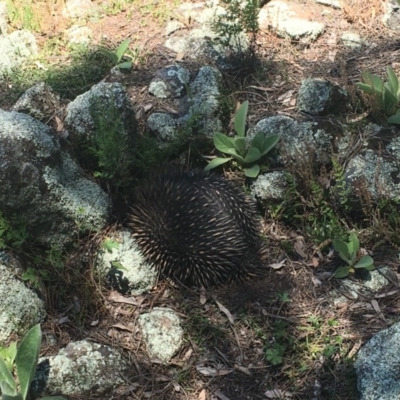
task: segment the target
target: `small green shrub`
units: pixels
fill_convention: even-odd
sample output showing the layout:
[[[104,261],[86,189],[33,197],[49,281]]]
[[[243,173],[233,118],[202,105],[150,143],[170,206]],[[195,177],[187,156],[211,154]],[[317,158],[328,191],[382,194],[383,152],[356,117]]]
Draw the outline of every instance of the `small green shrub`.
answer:
[[[335,239],[333,243],[335,251],[338,252],[340,258],[347,263],[347,266],[342,266],[337,269],[334,274],[334,278],[343,278],[348,276],[349,274],[354,273],[358,269],[364,269],[370,271],[374,269],[374,260],[369,255],[365,255],[358,260],[357,259],[357,255],[359,248],[359,241],[355,233],[351,233],[349,237],[349,241],[347,243],[340,239]]]
[[[273,148],[274,148],[280,139],[280,135],[271,135],[265,138],[264,134],[260,132],[251,139],[250,144],[246,139],[245,128],[249,102],[245,100],[236,113],[234,120],[234,125],[237,135],[230,137],[221,133],[216,133],[213,138],[213,142],[216,149],[231,157],[216,157],[210,161],[204,170],[209,170],[232,160],[237,161],[240,166],[244,171],[246,176],[252,178],[256,178],[260,172],[261,168],[258,162]]]
[[[387,73],[388,79],[386,82],[380,77],[365,71],[362,74],[362,78],[364,82],[356,83],[357,87],[373,100],[378,108],[384,112],[388,117],[388,123],[400,124],[400,87],[398,78],[395,74],[391,67],[387,66]]]
[[[94,131],[89,140],[89,144],[80,143],[83,149],[88,148],[90,158],[86,160],[90,165],[90,159],[94,159],[94,164],[88,167],[95,169],[94,176],[111,182],[116,187],[122,187],[128,185],[130,181],[133,162],[133,157],[130,152],[132,139],[126,131],[125,126],[119,111],[116,105],[116,101],[112,95],[110,99],[100,99],[91,103],[90,112],[94,122]]]
[[[248,0],[244,1],[238,0],[222,0],[222,2],[225,6],[225,13],[223,13],[216,15],[215,19],[211,26],[212,30],[218,35],[218,41],[224,45],[229,47],[233,38],[241,32],[251,33],[253,39],[259,29],[258,22],[259,4],[259,0]]]
[[[26,224],[19,218],[15,216],[8,218],[0,211],[0,250],[9,247],[16,248],[20,248],[27,239],[29,235],[26,228]]]
[[[8,348],[3,348],[0,352],[0,384],[2,400],[27,400],[30,385],[34,377],[38,362],[42,335],[40,325],[38,324],[31,328],[21,342],[17,349],[16,344],[12,343]],[[63,396],[47,396],[40,400],[66,400]]]

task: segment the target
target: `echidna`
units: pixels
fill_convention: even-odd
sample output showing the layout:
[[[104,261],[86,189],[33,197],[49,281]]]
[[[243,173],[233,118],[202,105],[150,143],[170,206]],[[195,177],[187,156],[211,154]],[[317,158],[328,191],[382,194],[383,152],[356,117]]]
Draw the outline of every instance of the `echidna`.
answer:
[[[134,197],[130,220],[133,234],[146,260],[157,268],[160,274],[187,285],[203,286],[207,287],[242,279],[259,273],[261,264],[259,261],[265,251],[261,244],[255,206],[243,193],[222,177],[199,170],[186,171],[177,167],[170,167],[156,173],[137,187]]]

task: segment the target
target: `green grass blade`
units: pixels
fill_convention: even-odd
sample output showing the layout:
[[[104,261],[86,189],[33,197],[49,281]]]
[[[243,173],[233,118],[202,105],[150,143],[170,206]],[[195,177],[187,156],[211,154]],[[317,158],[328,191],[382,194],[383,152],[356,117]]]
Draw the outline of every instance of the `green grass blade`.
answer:
[[[29,389],[30,384],[34,376],[38,361],[41,342],[41,332],[40,323],[31,328],[21,342],[18,349],[15,361],[23,399],[26,399]]]
[[[237,135],[241,137],[245,137],[245,131],[246,121],[248,110],[249,103],[246,99],[246,101],[242,103],[235,115],[234,122],[235,132],[236,130]]]

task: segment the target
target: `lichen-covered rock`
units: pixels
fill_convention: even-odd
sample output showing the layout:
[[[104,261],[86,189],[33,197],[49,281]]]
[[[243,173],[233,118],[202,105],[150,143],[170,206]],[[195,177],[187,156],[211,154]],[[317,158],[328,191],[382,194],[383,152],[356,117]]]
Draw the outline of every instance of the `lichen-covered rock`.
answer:
[[[400,6],[397,0],[386,0],[385,3],[385,13],[382,18],[383,23],[388,27],[393,30],[398,31],[400,30]]]
[[[372,337],[359,351],[354,365],[357,376],[357,385],[360,396],[359,400],[392,400],[400,398],[400,323],[396,323],[390,327],[381,331]]]
[[[145,260],[130,233],[126,231],[122,231],[114,234],[111,238],[114,244],[110,249],[103,248],[99,251],[96,266],[101,276],[107,277],[112,286],[123,293],[128,293],[136,295],[140,294],[151,289],[155,282],[157,273]]]
[[[68,18],[74,18],[85,17],[86,15],[93,14],[97,9],[96,5],[90,0],[65,0],[65,6],[63,10],[63,15]]]
[[[0,4],[0,36],[2,35],[6,35],[8,32],[8,17],[7,2],[5,1],[1,1]]]
[[[362,205],[366,202],[371,204],[375,203],[384,198],[388,200],[398,201],[400,198],[400,173],[398,163],[390,155],[389,157],[376,154],[373,150],[369,149],[362,153],[364,154],[359,154],[350,159],[343,174],[343,183],[332,188],[332,193],[337,199],[339,204],[345,202],[355,208],[360,210]]]
[[[73,25],[67,30],[66,30],[65,34],[69,43],[72,44],[81,44],[88,45],[91,41],[93,34],[93,33],[92,29],[86,26]]]
[[[330,162],[331,145],[333,140],[332,136],[312,122],[299,122],[289,117],[283,116],[274,116],[260,120],[253,128],[249,129],[247,137],[249,141],[259,132],[263,132],[266,137],[273,134],[278,134],[282,137],[277,146],[280,154],[279,160],[286,165],[292,165],[293,162],[306,160],[315,166],[321,164],[325,164]]]
[[[165,364],[167,364],[172,357],[179,349],[182,344],[183,334],[183,330],[180,325],[180,320],[173,310],[166,308],[154,308],[151,312],[143,314],[139,317],[139,323],[141,327],[143,338],[147,346],[147,349],[151,357],[159,360]]]
[[[358,33],[350,31],[346,31],[341,34],[341,40],[345,46],[350,48],[353,49],[360,49],[366,42]]]
[[[16,270],[22,271],[16,260],[6,255],[0,258],[0,346],[5,346],[10,339],[17,341],[23,337],[28,331],[32,327],[43,320],[45,316],[44,304],[33,291],[27,288],[16,276]]]
[[[0,210],[6,215],[16,215],[26,225],[27,231],[36,241],[43,243],[62,243],[71,241],[76,239],[78,233],[90,230],[99,230],[104,226],[108,218],[109,199],[97,184],[88,180],[78,166],[67,153],[63,151],[55,134],[50,128],[29,116],[15,112],[7,112],[0,110],[0,185],[2,189],[0,193]]]
[[[148,128],[154,132],[158,134],[158,137],[161,147],[172,141],[176,136],[177,132],[176,128],[182,123],[182,119],[174,118],[168,114],[162,113],[154,113],[149,116],[147,122]]]
[[[267,30],[271,29],[277,32],[279,36],[307,42],[314,40],[320,36],[324,31],[325,27],[323,23],[301,19],[293,9],[290,4],[282,1],[274,0],[264,6],[260,11],[258,19],[259,26],[261,30]]]
[[[132,116],[134,113],[128,94],[122,84],[116,83],[101,82],[93,87],[88,91],[77,97],[67,106],[65,122],[71,135],[86,136],[94,133],[95,123],[94,119],[98,116],[92,114],[98,111],[115,111],[115,115],[111,115],[110,117],[118,118],[122,121],[124,130],[121,134],[130,135],[134,136],[136,133],[136,122]]]
[[[186,88],[189,82],[190,78],[190,74],[188,70],[184,68],[179,65],[171,65],[163,68],[157,71],[154,77],[149,86],[149,92],[155,96],[159,98],[169,98],[167,97],[177,98],[181,97],[185,94]]]
[[[196,133],[204,134],[211,137],[215,133],[221,131],[222,127],[222,123],[220,119],[220,98],[222,78],[221,73],[215,68],[206,66],[201,68],[194,81],[190,83],[190,102],[186,99],[182,99],[181,107],[187,109],[183,116],[178,118],[174,118],[168,114],[160,113],[155,113],[150,116],[148,120],[148,127],[158,135],[161,143],[169,142],[175,138],[177,131],[176,127],[189,128],[193,124],[196,128]]]
[[[385,266],[381,266],[373,271],[358,271],[363,273],[363,279],[355,280],[344,279],[340,281],[340,286],[336,289],[332,290],[329,295],[331,302],[336,306],[341,306],[350,302],[358,299],[360,295],[368,297],[373,293],[377,293],[385,287],[391,282],[397,282],[397,277],[389,267]],[[387,277],[389,277],[389,281]]]
[[[127,370],[127,364],[119,352],[111,347],[87,341],[88,340],[84,340],[70,343],[55,356],[45,357],[40,358],[39,362],[31,388],[34,395],[54,395],[58,394],[71,395],[100,394],[124,383],[123,377]]]
[[[129,163],[136,145],[137,133],[137,124],[134,111],[128,95],[123,85],[116,82],[112,83],[102,82],[90,88],[90,90],[79,96],[67,106],[67,112],[65,120],[65,125],[74,148],[80,160],[86,168],[98,168],[97,163],[97,158],[90,149],[94,147],[94,141],[101,136],[105,142],[108,134],[112,136],[112,143],[118,142],[124,150],[121,151],[119,164],[121,169],[126,167]]]
[[[342,111],[345,109],[346,101],[346,92],[342,89],[329,81],[320,79],[304,79],[301,84],[297,100],[297,109],[312,115],[322,115]]]
[[[269,172],[271,173],[260,174],[251,186],[251,195],[257,199],[263,201],[283,201],[284,199],[288,184],[288,177],[284,172],[280,171]]]
[[[27,58],[38,53],[38,49],[35,37],[31,32],[24,30],[15,31],[4,37],[0,38],[0,75],[5,72],[10,70],[23,62]]]
[[[12,111],[15,111],[28,114],[40,121],[45,122],[53,116],[60,107],[60,96],[54,92],[50,87],[43,82],[40,82],[29,89],[21,96],[12,108]]]

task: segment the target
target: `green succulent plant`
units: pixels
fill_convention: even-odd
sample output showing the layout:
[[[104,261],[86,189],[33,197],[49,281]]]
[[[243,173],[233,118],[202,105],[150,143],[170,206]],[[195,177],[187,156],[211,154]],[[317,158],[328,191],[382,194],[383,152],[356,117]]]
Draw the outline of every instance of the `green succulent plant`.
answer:
[[[387,73],[388,79],[386,82],[380,77],[365,71],[362,74],[363,83],[362,81],[355,85],[367,95],[374,99],[378,108],[384,112],[388,117],[388,123],[400,124],[400,87],[398,78],[391,67],[387,66]]]
[[[29,389],[35,373],[38,362],[41,340],[42,335],[40,325],[38,324],[30,329],[17,348],[16,343],[12,343],[9,347],[0,349],[0,387],[2,400],[26,400],[28,397]],[[43,400],[66,400],[63,396],[48,396],[40,399]]]
[[[261,170],[259,162],[272,148],[274,148],[280,139],[280,135],[271,135],[267,137],[261,132],[257,133],[249,142],[246,138],[246,132],[245,127],[249,103],[245,100],[241,105],[235,115],[234,122],[234,126],[236,134],[233,138],[221,133],[216,133],[213,138],[213,142],[216,149],[229,157],[216,157],[210,161],[204,170],[210,170],[229,161],[235,160],[244,171],[246,176],[252,178],[256,178]]]
[[[349,240],[347,243],[340,239],[335,239],[333,243],[335,251],[338,252],[340,258],[348,264],[340,267],[335,271],[334,276],[336,278],[342,278],[346,277],[350,274],[354,274],[357,269],[364,269],[370,271],[374,269],[374,260],[368,255],[364,255],[357,261],[357,255],[359,248],[359,241],[357,237],[354,233],[350,233]]]
[[[127,39],[123,40],[115,51],[111,51],[107,49],[103,48],[99,51],[108,58],[109,58],[114,65],[118,68],[123,70],[127,70],[131,69],[132,65],[132,59],[128,61],[121,62],[122,58],[124,57],[130,43],[130,39]]]

